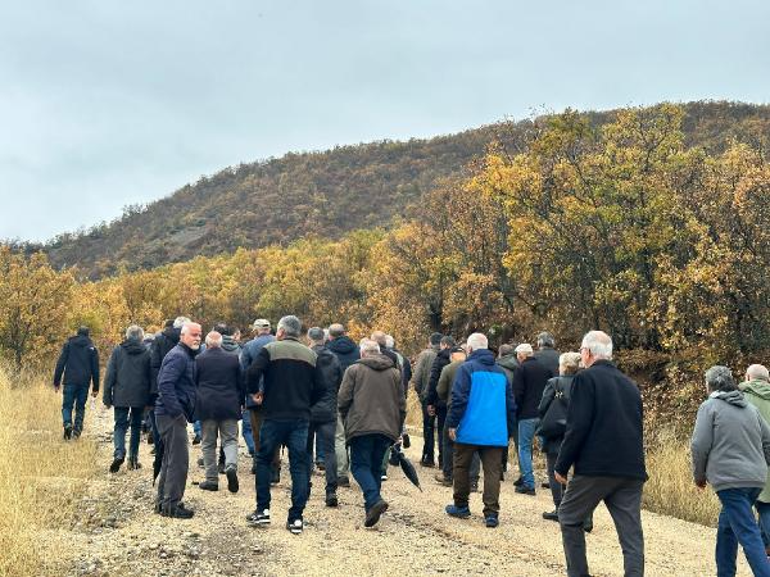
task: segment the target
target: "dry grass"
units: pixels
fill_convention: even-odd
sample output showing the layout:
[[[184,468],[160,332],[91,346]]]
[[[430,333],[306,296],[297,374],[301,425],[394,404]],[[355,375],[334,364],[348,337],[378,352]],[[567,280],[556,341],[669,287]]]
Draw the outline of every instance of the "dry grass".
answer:
[[[44,574],[43,557],[40,553],[40,528],[68,526],[76,504],[86,488],[88,479],[96,472],[96,444],[86,439],[65,444],[61,438],[61,395],[57,396],[43,378],[24,378],[23,386],[13,382],[8,369],[0,366],[0,488],[0,577],[39,575]]]
[[[643,507],[651,511],[710,526],[715,526],[720,508],[719,501],[710,486],[703,490],[697,488],[693,482],[689,447],[671,435],[663,435],[657,440],[655,447],[647,453],[647,463],[650,480],[645,484]]]

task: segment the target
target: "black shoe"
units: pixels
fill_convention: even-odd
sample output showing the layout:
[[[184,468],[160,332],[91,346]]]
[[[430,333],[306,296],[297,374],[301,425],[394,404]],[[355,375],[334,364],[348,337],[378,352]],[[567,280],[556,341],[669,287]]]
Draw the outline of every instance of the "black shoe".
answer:
[[[592,521],[588,522],[585,522],[583,526],[583,529],[585,533],[591,533],[593,529],[593,525]]]
[[[197,463],[198,467],[202,468],[205,467],[204,457],[199,457],[197,461]]]
[[[117,473],[119,470],[124,461],[124,458],[115,458],[109,468],[109,472],[112,473]]]
[[[423,458],[422,460],[421,458],[420,465],[423,467],[430,468],[434,468],[435,464],[433,460],[431,458],[431,460]]]
[[[541,483],[541,487],[546,489],[550,489],[550,483],[547,481],[545,481]]]
[[[226,474],[226,470],[225,465],[223,462],[219,462],[218,465],[218,473],[219,475],[223,475]]]
[[[475,493],[479,492],[479,485],[477,480],[476,482],[472,482],[470,486],[470,491],[471,493]]]
[[[261,512],[255,511],[246,517],[247,523],[252,526],[260,526],[264,527],[270,524],[270,513],[269,509],[265,509]]]
[[[151,430],[147,433],[147,444],[152,445],[154,445],[154,436]]]
[[[381,500],[374,504],[370,510],[366,514],[364,525],[366,527],[371,527],[375,525],[379,520],[381,516],[388,508],[388,503],[381,499]]]
[[[191,519],[194,515],[194,511],[186,508],[181,503],[173,507],[169,507],[163,510],[162,516],[171,518],[184,519]]]
[[[138,462],[138,458],[136,457],[129,457],[128,462],[128,469],[131,470],[137,470],[142,468],[142,465]]]
[[[80,438],[82,431],[78,429],[73,428],[72,433],[72,439],[76,439],[75,440]]]
[[[65,425],[64,427],[64,431],[63,436],[64,440],[70,440],[72,437],[72,426],[70,425]]]
[[[196,434],[192,442],[192,445],[197,445],[201,443],[201,439],[202,440],[200,435]]]
[[[519,478],[515,480],[513,484],[515,487],[519,487],[523,485],[524,482],[523,477],[520,476]]]
[[[534,488],[527,487],[523,485],[515,487],[515,491],[516,493],[521,494],[532,496],[536,496],[536,492]]]
[[[327,507],[332,507],[330,508],[338,507],[338,499],[336,495],[334,494],[330,494],[326,496],[326,498],[325,503]]]
[[[199,484],[199,488],[203,490],[210,491],[218,491],[218,483],[213,482],[209,481],[204,481]]]
[[[255,463],[253,463],[251,469],[251,473],[252,475],[256,475],[257,473],[257,464]]]
[[[154,446],[150,451],[150,455],[154,455],[156,454],[156,450]]]
[[[325,464],[322,462],[316,462],[316,467],[319,471],[324,472],[325,470]]]
[[[232,493],[237,493],[239,489],[239,483],[237,475],[237,472],[235,468],[230,468],[226,470],[226,475],[228,483],[228,491]]]
[[[340,487],[350,487],[350,481],[348,476],[342,476],[338,478],[337,482],[337,486]]]
[[[544,512],[542,515],[543,519],[558,522],[558,520],[559,522],[558,513],[555,509],[554,511],[548,512]]]
[[[410,437],[408,433],[403,433],[402,436],[402,444],[403,448],[408,449],[411,447],[411,441]]]

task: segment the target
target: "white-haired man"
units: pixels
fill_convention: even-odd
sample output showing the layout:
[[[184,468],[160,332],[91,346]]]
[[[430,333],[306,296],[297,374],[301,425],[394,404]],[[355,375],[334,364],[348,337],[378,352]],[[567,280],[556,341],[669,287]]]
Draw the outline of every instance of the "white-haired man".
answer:
[[[643,443],[642,401],[638,387],[611,362],[613,346],[610,336],[600,331],[591,331],[584,336],[580,350],[581,360],[586,369],[576,375],[573,381],[565,436],[554,468],[556,480],[566,485],[568,472],[574,465],[574,474],[568,485],[558,511],[569,577],[575,577],[589,574],[583,524],[600,502],[604,502],[613,518],[623,552],[625,575],[642,577],[644,570],[644,546],[640,512],[643,483],[647,480]]]
[[[484,472],[483,509],[486,528],[496,528],[499,523],[499,495],[502,467],[502,452],[507,450],[509,438],[513,436],[515,413],[515,403],[511,386],[503,370],[496,364],[494,354],[488,350],[487,336],[475,332],[466,339],[469,355],[466,361],[458,367],[451,393],[451,409],[448,414],[446,424],[448,435],[454,443],[454,468],[453,472],[454,502],[446,507],[446,512],[451,516],[462,518],[470,517],[469,503],[471,462],[476,451],[480,454]]]

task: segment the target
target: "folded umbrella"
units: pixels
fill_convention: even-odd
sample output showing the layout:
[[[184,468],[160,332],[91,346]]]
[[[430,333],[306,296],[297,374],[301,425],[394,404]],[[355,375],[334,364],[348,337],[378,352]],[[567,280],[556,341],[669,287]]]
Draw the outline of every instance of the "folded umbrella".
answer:
[[[397,456],[398,462],[406,477],[422,492],[422,490],[417,472],[414,466],[402,451],[399,443],[393,446],[392,452]]]

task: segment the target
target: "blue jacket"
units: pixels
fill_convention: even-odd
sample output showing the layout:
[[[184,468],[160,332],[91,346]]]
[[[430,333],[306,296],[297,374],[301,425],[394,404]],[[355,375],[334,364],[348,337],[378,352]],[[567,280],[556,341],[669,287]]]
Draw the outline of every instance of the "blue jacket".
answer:
[[[183,414],[189,422],[193,422],[196,402],[196,367],[195,358],[196,352],[180,342],[163,358],[158,377],[158,398],[155,405],[155,414],[175,418]]]
[[[246,343],[243,347],[240,353],[240,362],[243,375],[245,376],[248,370],[258,355],[260,350],[267,344],[276,340],[275,336],[271,334],[266,334],[257,337]],[[247,409],[255,409],[259,408],[253,400],[250,394],[245,395],[245,405]]]
[[[451,409],[447,417],[446,426],[457,430],[456,442],[470,445],[507,447],[509,437],[513,436],[516,408],[511,386],[503,369],[496,365],[495,358],[491,350],[481,349],[473,352],[463,364],[459,366],[451,391],[452,399]]]

